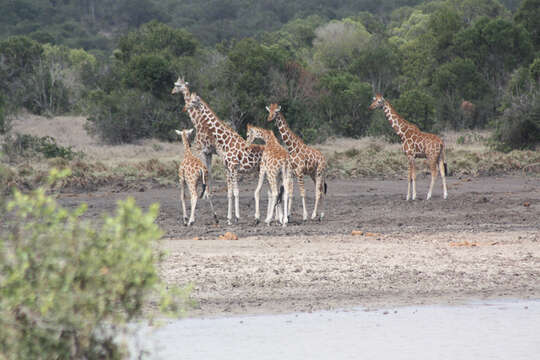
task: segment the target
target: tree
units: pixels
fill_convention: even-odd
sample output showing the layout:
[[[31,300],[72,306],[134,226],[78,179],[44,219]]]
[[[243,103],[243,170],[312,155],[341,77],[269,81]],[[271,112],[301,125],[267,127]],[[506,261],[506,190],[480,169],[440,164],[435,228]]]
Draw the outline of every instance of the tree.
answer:
[[[355,21],[351,19],[347,19],[340,21],[332,21],[327,24],[320,27],[315,31],[316,37],[313,43],[313,67],[316,72],[324,73],[329,70],[345,70],[354,60],[358,53],[362,51],[367,45],[371,36],[360,22]]]
[[[267,106],[272,83],[271,74],[276,69],[282,69],[286,56],[283,50],[276,46],[265,46],[250,38],[247,38],[234,43],[230,49],[225,50],[228,58],[225,71],[223,89],[228,95],[221,107],[224,113],[229,115],[233,128],[238,131],[243,130],[247,123],[258,124],[265,116],[265,106]]]
[[[520,5],[514,17],[514,21],[518,24],[522,25],[529,33],[531,37],[531,39],[536,51],[540,50],[540,17],[538,14],[540,7],[540,0],[523,0]]]
[[[7,95],[6,101],[9,105],[8,111],[16,109],[22,106],[26,106],[30,107],[36,95],[36,93],[33,87],[32,77],[42,60],[44,48],[38,43],[25,36],[18,36],[12,37],[0,42],[0,91]]]
[[[413,89],[408,91],[403,92],[399,98],[394,103],[397,112],[408,121],[417,125],[423,131],[431,131],[433,127],[435,118],[435,98],[424,90],[417,89]]]
[[[442,8],[431,14],[428,23],[428,31],[430,31],[434,40],[433,55],[439,62],[446,61],[453,56],[452,46],[454,42],[454,37],[457,32],[462,29],[464,24],[458,13],[450,8]]]
[[[460,114],[460,105],[464,100],[471,101],[475,103],[487,97],[491,92],[486,82],[477,69],[473,61],[469,59],[456,58],[456,59],[441,65],[434,71],[432,79],[432,86],[439,98],[439,114],[441,122],[449,122],[454,129],[469,128],[484,124],[478,123],[479,118],[468,119],[472,123],[466,123],[464,118]]]
[[[130,32],[119,39],[117,57],[125,63],[129,62],[133,56],[147,53],[163,55],[169,62],[172,58],[184,56],[193,56],[198,46],[198,44],[192,34],[182,29],[174,29],[169,26],[154,20],[141,26],[138,30]]]
[[[359,52],[348,69],[349,72],[358,76],[363,81],[370,83],[374,91],[379,92],[388,90],[396,80],[400,71],[401,63],[401,52],[397,47],[387,42],[384,38],[377,36],[373,36],[365,48]]]
[[[517,67],[522,64],[530,62],[533,52],[531,41],[528,32],[521,26],[500,18],[490,19],[484,17],[475,22],[473,26],[463,30],[456,34],[455,48],[458,55],[465,59],[471,59],[481,71],[484,78],[490,85],[494,95],[492,103],[493,112],[500,100],[508,74]]]
[[[339,135],[353,137],[358,137],[364,134],[369,125],[368,121],[365,120],[369,118],[368,108],[373,94],[373,90],[370,84],[361,81],[358,77],[354,76],[347,72],[340,72],[334,71],[327,74],[322,77],[320,83],[325,90],[321,99],[321,109],[324,118],[332,128],[335,133]]]

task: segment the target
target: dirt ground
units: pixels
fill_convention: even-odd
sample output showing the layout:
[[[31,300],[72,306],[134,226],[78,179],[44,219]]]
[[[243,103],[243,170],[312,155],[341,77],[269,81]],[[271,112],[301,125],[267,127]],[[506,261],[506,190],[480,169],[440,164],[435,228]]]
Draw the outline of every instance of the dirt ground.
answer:
[[[373,179],[329,180],[325,209],[327,215],[323,221],[301,222],[301,203],[296,189],[291,222],[287,227],[254,224],[253,180],[244,180],[241,187],[241,221],[233,226],[226,226],[227,199],[224,182],[215,182],[213,199],[220,221],[220,225],[214,225],[207,202],[200,200],[197,207],[196,225],[188,228],[178,222],[179,194],[177,188],[141,185],[128,190],[112,187],[89,193],[61,193],[58,200],[66,207],[74,207],[85,201],[89,206],[86,217],[100,219],[103,212],[113,212],[117,201],[128,196],[134,197],[139,205],[145,207],[154,202],[160,203],[159,223],[165,234],[159,246],[169,253],[161,267],[162,277],[170,284],[193,284],[193,297],[199,305],[189,313],[194,316],[308,311],[356,306],[375,307],[429,303],[453,303],[475,299],[494,298],[540,298],[540,178],[533,176],[515,176],[449,179],[449,199],[443,200],[439,178],[431,201],[424,201],[430,178],[425,176],[418,179],[417,189],[420,200],[405,202],[406,183],[405,179],[385,180]],[[313,205],[313,184],[307,180],[309,214]],[[239,240],[218,240],[227,230],[237,235]],[[263,187],[261,208],[263,219],[266,211],[266,192]],[[363,231],[362,235],[351,235],[353,230]]]

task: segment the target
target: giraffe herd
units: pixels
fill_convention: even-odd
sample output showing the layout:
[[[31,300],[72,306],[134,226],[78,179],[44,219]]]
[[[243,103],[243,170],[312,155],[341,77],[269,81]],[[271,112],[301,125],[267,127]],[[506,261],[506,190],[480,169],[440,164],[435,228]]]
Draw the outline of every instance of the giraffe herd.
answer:
[[[202,194],[208,201],[217,224],[218,221],[211,199],[210,177],[211,173],[212,157],[216,153],[221,159],[226,169],[228,206],[227,222],[230,226],[233,222],[233,200],[234,202],[234,222],[238,222],[240,215],[238,178],[240,173],[259,171],[259,180],[254,194],[255,202],[255,219],[258,224],[260,217],[259,196],[265,177],[269,183],[267,215],[265,221],[267,225],[271,224],[275,214],[275,220],[284,226],[288,224],[293,198],[293,176],[297,179],[302,200],[303,222],[308,219],[305,194],[304,175],[310,176],[315,184],[315,203],[311,218],[322,220],[324,216],[323,203],[327,188],[325,177],[327,169],[326,157],[318,150],[305,144],[302,139],[291,130],[287,123],[279,105],[274,103],[266,107],[269,114],[267,120],[275,124],[284,146],[282,146],[272,130],[247,125],[247,140],[220,119],[200,96],[189,90],[187,81],[180,77],[174,84],[171,94],[182,93],[185,104],[183,111],[187,112],[196,132],[194,146],[203,153],[205,164],[192,154],[189,142],[189,136],[194,130],[175,131],[181,136],[184,146],[184,158],[178,169],[184,225],[192,225],[195,221],[195,209],[197,202],[197,185],[202,182]],[[381,95],[377,94],[369,109],[382,108],[394,131],[400,136],[409,165],[407,201],[411,199],[410,193],[412,184],[412,200],[416,199],[416,174],[414,164],[414,158],[425,157],[429,164],[432,177],[427,199],[431,198],[432,191],[439,167],[443,183],[444,199],[448,198],[445,179],[446,167],[443,142],[438,136],[420,131],[418,127],[404,120]],[[184,196],[184,183],[187,184],[191,197],[191,212],[188,220]],[[261,139],[265,145],[253,144],[254,139]],[[282,186],[278,186],[280,173]]]

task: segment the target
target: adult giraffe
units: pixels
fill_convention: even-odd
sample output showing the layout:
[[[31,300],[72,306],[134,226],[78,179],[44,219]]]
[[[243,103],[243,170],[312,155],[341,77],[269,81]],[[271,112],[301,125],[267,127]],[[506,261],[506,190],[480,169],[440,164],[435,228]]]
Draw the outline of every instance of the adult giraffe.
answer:
[[[192,93],[186,103],[186,110],[188,111],[192,108],[196,109],[197,121],[203,124],[208,130],[218,154],[221,158],[227,170],[228,210],[227,217],[229,226],[232,222],[232,199],[234,193],[235,207],[235,222],[240,219],[239,202],[238,173],[241,172],[252,171],[258,169],[262,156],[264,150],[264,146],[254,144],[248,145],[244,139],[231,128],[220,120],[207,104],[196,93]]]
[[[185,106],[183,110],[187,112],[195,128],[196,132],[194,143],[195,147],[202,152],[206,167],[209,172],[209,177],[211,177],[212,154],[217,154],[213,138],[204,123],[198,120],[199,119],[196,113],[196,109],[192,107],[188,109]],[[181,93],[183,94],[185,103],[187,103],[190,96],[190,91],[188,87],[189,83],[185,81],[181,76],[175,83],[171,92],[172,94]]]
[[[305,200],[304,175],[309,175],[315,183],[315,204],[311,219],[317,218],[317,210],[320,201],[322,209],[322,197],[326,192],[327,187],[325,181],[325,176],[327,164],[325,157],[320,151],[305,144],[302,139],[292,132],[287,123],[281,111],[281,107],[274,103],[265,109],[269,112],[268,119],[269,123],[275,121],[282,139],[289,153],[291,168],[297,178],[302,199],[303,211],[303,221],[307,220],[308,215]],[[324,217],[324,210],[321,210],[319,221]],[[292,201],[289,201],[289,212]]]
[[[385,100],[381,94],[376,94],[371,105],[369,106],[369,110],[373,110],[381,107],[387,119],[396,133],[401,139],[402,143],[402,147],[408,159],[408,181],[407,200],[411,200],[411,183],[412,185],[412,200],[416,199],[416,181],[415,158],[426,158],[430,167],[431,177],[431,182],[427,196],[427,200],[431,199],[433,187],[437,176],[437,164],[439,167],[443,185],[443,198],[447,199],[448,195],[445,177],[447,170],[445,159],[445,147],[441,138],[434,134],[423,132],[415,125],[408,122],[401,117],[387,100]]]

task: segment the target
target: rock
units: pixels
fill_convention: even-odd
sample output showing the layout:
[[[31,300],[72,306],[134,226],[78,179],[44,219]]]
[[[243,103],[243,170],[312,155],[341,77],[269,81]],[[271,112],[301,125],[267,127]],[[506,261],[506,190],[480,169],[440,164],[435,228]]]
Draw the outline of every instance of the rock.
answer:
[[[221,240],[238,240],[238,236],[235,234],[231,232],[227,232],[223,235],[220,235],[219,238]]]

